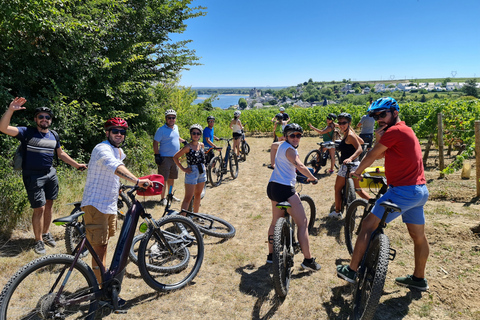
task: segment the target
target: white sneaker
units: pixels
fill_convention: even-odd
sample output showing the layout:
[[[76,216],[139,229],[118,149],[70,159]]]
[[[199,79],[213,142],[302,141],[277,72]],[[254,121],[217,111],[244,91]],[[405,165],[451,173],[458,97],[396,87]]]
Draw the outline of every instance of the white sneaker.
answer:
[[[178,198],[174,196],[172,196],[172,200],[176,202],[180,202],[181,200]]]
[[[331,218],[342,219],[342,212],[336,212],[335,210],[331,212],[331,213],[327,216]]]
[[[160,204],[162,206],[166,206],[167,204],[167,200],[168,199],[165,198],[161,199]]]

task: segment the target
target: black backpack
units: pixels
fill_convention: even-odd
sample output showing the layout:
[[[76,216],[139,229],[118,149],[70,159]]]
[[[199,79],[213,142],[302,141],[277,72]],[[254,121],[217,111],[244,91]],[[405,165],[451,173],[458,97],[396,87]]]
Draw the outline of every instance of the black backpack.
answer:
[[[22,170],[26,152],[28,143],[33,136],[34,136],[36,128],[28,127],[27,128],[24,138],[21,142],[21,143],[17,148],[14,156],[13,163],[14,170],[18,171]],[[58,144],[59,140],[59,137],[57,132],[49,129],[49,130],[54,136]],[[54,152],[56,161],[58,164],[58,156],[55,148]]]

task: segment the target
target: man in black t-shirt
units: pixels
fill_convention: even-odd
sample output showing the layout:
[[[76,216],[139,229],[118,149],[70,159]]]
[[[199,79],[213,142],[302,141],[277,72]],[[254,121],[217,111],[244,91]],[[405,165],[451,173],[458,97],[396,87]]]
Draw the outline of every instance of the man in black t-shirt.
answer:
[[[32,224],[35,237],[35,244],[34,249],[37,254],[45,254],[45,244],[55,248],[56,243],[49,231],[49,227],[52,220],[52,212],[53,200],[57,199],[58,191],[58,180],[55,169],[52,165],[55,152],[62,161],[78,169],[86,169],[87,165],[78,163],[62,150],[60,143],[55,135],[49,128],[51,126],[53,118],[53,113],[50,109],[45,107],[37,108],[35,112],[34,119],[36,126],[35,128],[10,126],[11,117],[15,111],[27,109],[23,106],[26,102],[26,99],[17,97],[10,103],[9,107],[0,120],[0,131],[15,138],[19,139],[22,143],[26,143],[25,151],[23,157],[22,172],[23,180],[27,193],[30,204],[33,209]]]

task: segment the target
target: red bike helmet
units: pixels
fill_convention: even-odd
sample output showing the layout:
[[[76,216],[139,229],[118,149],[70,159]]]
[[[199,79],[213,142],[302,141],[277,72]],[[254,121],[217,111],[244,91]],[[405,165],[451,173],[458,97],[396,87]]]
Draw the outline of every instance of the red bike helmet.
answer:
[[[104,126],[106,131],[110,130],[111,128],[118,127],[122,127],[126,129],[128,129],[128,123],[124,119],[117,117],[113,117],[106,121],[105,125]]]

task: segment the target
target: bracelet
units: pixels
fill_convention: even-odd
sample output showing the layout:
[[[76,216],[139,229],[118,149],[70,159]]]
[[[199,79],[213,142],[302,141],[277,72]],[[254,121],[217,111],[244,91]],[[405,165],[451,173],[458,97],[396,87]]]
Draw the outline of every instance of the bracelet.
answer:
[[[137,186],[139,182],[139,179],[137,179],[136,184]]]

